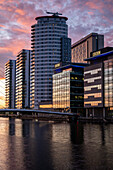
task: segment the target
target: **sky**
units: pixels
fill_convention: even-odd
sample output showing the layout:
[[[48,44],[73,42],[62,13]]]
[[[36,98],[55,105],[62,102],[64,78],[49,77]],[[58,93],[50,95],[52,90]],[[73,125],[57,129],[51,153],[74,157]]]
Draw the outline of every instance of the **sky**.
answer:
[[[86,0],[0,0],[0,77],[4,77],[4,66],[6,62],[10,59],[16,59],[16,56],[19,51],[24,48],[26,49],[30,49],[31,44],[30,39],[31,41],[31,25],[36,24],[35,17],[39,16],[46,15],[46,10],[53,12],[59,12],[63,14],[63,16],[69,17],[68,18],[68,22],[67,20],[69,36],[72,40],[72,44],[73,43],[92,32],[96,32],[102,34],[104,34],[105,38],[105,46],[113,46],[113,1],[111,0],[94,0],[90,1]]]
[[[5,79],[4,78],[0,78],[0,109],[5,107],[5,88],[4,83],[5,85]]]

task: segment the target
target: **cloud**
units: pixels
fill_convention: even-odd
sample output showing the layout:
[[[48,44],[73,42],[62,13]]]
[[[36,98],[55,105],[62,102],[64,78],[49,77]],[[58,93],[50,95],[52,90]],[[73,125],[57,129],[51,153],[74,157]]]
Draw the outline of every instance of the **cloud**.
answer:
[[[35,17],[39,16],[46,15],[46,14],[45,10],[62,13],[64,17],[65,16],[69,18],[68,19],[67,23],[69,27],[69,36],[72,40],[72,44],[88,34],[92,32],[96,32],[105,35],[105,45],[113,46],[113,39],[112,41],[113,33],[113,19],[112,21],[113,15],[113,4],[112,0],[95,0],[91,1],[87,0],[61,0],[63,1],[57,0],[38,0],[38,4],[36,0],[18,0],[20,1],[14,0],[1,0],[0,3],[0,62],[0,67],[2,68],[9,58],[10,59],[16,59],[16,56],[19,51],[24,48],[30,49],[31,44],[30,39],[31,41],[31,34],[30,36],[31,30],[31,25],[36,24]]]

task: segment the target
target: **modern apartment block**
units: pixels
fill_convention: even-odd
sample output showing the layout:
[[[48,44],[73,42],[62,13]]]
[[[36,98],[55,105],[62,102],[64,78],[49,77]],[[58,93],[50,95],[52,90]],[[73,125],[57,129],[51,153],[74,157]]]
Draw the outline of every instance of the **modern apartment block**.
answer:
[[[16,74],[16,60],[9,60],[5,65],[5,107],[8,108],[15,108],[15,90]]]
[[[82,112],[83,114],[84,100],[84,76],[83,78],[84,71],[84,67],[88,64],[82,63],[84,64],[78,63],[73,63],[66,65],[62,66],[60,65],[55,69],[53,77],[53,107],[55,110],[62,111],[66,111],[68,110],[72,112],[78,113]]]
[[[88,35],[76,42],[71,46],[72,60],[71,60],[72,62],[83,63],[88,61],[85,61],[83,60],[90,57],[90,53],[98,50],[102,48],[104,48],[104,35],[101,35],[97,33],[92,33]]]
[[[29,108],[30,106],[30,50],[27,50],[23,49],[18,53],[16,63],[16,107],[19,108]]]
[[[70,40],[66,39],[68,38],[68,27],[66,23],[68,19],[67,17],[59,16],[59,14],[57,13],[53,13],[53,15],[49,16],[44,16],[36,17],[36,24],[32,25],[31,28],[31,34],[32,34],[31,38],[32,44],[31,42],[32,47],[31,66],[31,96],[30,94],[31,101],[30,103],[31,107],[36,109],[39,107],[40,103],[49,102],[47,103],[52,103],[52,78],[54,67],[55,64],[61,62],[62,60],[62,53],[63,55],[63,60],[65,60],[65,59],[70,61],[69,57],[71,58],[71,54],[70,56],[68,56],[68,52],[63,48],[65,48],[64,44],[66,43],[70,44]],[[64,56],[65,54],[66,53],[66,57]],[[63,46],[62,44],[63,41]]]
[[[103,117],[107,116],[110,112],[113,113],[113,72],[113,47],[107,47],[98,51],[91,53],[91,57],[87,59],[86,60],[86,61],[90,61],[90,66],[85,67],[84,70],[84,106],[86,109],[87,116],[89,116],[91,113],[93,117],[94,116],[99,116]]]

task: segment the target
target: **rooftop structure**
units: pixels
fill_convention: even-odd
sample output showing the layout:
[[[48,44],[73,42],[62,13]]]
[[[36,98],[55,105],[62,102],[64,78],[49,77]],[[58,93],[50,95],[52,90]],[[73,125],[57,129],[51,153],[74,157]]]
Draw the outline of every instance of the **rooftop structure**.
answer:
[[[88,35],[76,42],[71,46],[72,54],[72,60],[70,61],[75,62],[82,62],[80,63],[87,62],[83,60],[86,58],[89,58],[90,57],[90,53],[98,50],[102,48],[104,48],[104,35],[101,35],[97,33],[92,33]]]

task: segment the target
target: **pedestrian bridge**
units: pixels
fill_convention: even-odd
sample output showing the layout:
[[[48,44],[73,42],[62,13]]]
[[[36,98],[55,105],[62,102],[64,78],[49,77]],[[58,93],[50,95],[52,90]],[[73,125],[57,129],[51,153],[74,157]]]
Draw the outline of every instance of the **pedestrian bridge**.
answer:
[[[17,112],[25,114],[23,113],[37,113],[50,114],[63,115],[71,116],[75,116],[79,114],[75,113],[71,113],[61,112],[47,111],[43,110],[39,110],[25,109],[0,109],[0,112],[10,112],[17,113]]]

